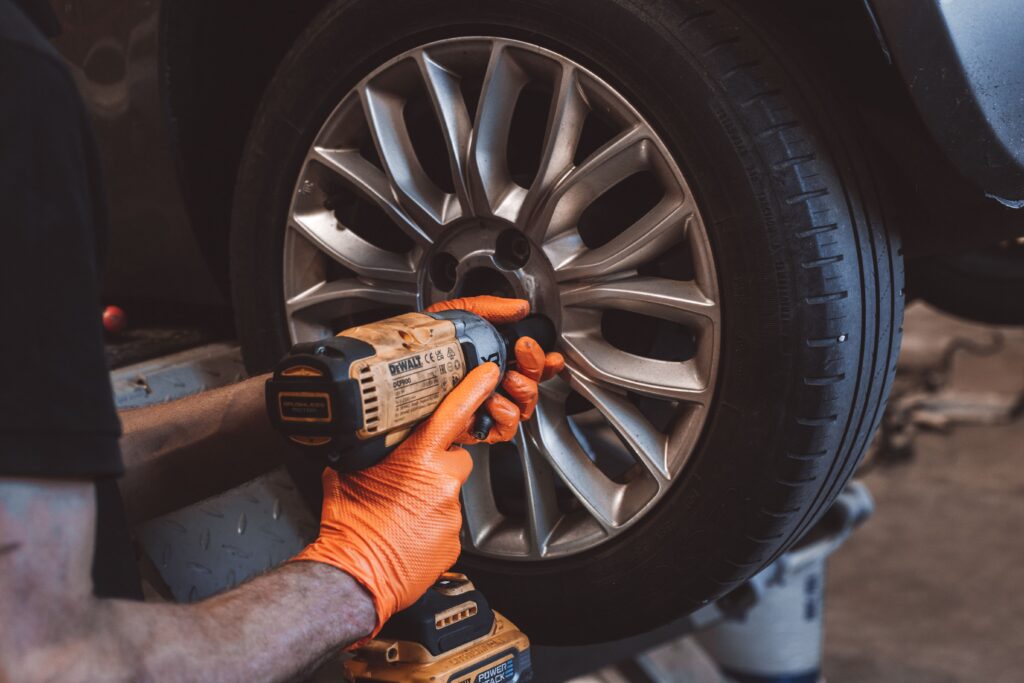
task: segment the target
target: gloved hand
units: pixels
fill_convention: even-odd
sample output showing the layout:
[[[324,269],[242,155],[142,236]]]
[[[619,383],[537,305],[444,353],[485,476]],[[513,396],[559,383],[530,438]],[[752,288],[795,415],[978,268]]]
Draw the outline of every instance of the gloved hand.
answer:
[[[486,363],[469,372],[428,419],[419,425],[387,458],[372,467],[342,476],[329,467],[323,472],[324,497],[319,538],[299,553],[292,561],[311,560],[331,565],[351,575],[372,595],[378,619],[374,635],[392,614],[411,605],[457,560],[460,550],[459,531],[462,521],[458,495],[473,466],[468,452],[453,443],[468,427],[476,411],[496,388],[500,371],[495,363]],[[496,421],[510,419],[506,412],[494,416]],[[515,425],[502,425],[502,429],[515,429]]]
[[[514,351],[517,368],[506,372],[502,387],[511,400],[497,394],[490,397],[484,405],[496,423],[483,441],[490,444],[510,440],[514,435],[520,420],[529,419],[533,413],[539,396],[538,383],[548,379],[561,372],[564,367],[564,358],[557,352],[545,353],[536,341],[524,336],[517,341]],[[496,325],[506,324],[520,320],[530,312],[529,304],[526,300],[483,295],[472,297],[464,297],[436,303],[427,308],[428,313],[456,309],[471,312]],[[466,432],[459,435],[455,441],[467,445],[481,442]]]
[[[478,409],[485,404],[496,422],[486,440],[489,444],[513,437],[521,420],[531,416],[538,396],[537,382],[560,372],[564,363],[559,353],[545,355],[536,342],[525,337],[516,344],[515,352],[519,371],[508,371],[502,386],[513,400],[493,394],[499,377],[498,367],[491,362],[473,369],[442,402],[438,409],[384,460],[371,468],[342,476],[328,467],[323,474],[324,499],[319,538],[292,559],[322,562],[347,572],[372,594],[378,618],[374,635],[392,614],[413,604],[457,559],[460,551],[459,532],[462,520],[458,495],[473,466],[469,454],[455,444],[477,442],[467,433]],[[530,312],[527,301],[485,296],[459,299],[431,306],[431,312],[456,308],[471,311],[497,325],[517,321]]]

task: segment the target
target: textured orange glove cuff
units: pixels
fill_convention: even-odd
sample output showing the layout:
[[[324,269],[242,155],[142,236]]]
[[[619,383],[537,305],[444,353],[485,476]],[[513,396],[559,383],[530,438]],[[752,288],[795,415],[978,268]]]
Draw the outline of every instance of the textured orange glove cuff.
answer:
[[[518,321],[525,317],[530,311],[529,302],[523,299],[514,299],[488,295],[457,298],[434,303],[427,308],[427,312],[438,312],[450,310],[464,310],[475,314],[487,320],[495,325],[499,325]]]

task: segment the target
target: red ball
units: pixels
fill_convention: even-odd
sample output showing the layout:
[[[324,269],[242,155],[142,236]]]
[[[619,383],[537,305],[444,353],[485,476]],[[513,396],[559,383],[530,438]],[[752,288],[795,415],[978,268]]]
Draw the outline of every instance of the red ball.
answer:
[[[118,333],[124,330],[127,324],[126,314],[120,307],[111,305],[106,307],[102,314],[102,320],[105,330],[109,333]]]

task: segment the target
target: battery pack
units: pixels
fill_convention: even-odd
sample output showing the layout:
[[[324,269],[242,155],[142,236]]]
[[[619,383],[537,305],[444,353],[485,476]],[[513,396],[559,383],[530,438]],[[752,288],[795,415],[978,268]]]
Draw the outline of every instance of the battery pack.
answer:
[[[447,573],[416,604],[392,617],[377,638],[355,651],[353,658],[344,663],[350,681],[460,683],[518,683],[528,681],[533,677],[528,638],[501,614],[490,609],[485,598],[463,574]]]

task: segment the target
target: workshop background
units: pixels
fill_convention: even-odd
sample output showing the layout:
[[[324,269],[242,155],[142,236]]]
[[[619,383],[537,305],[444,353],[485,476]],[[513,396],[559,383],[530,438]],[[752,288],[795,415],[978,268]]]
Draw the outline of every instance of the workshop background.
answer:
[[[472,501],[488,532],[463,536],[469,562],[498,587],[493,600],[532,617],[534,680],[618,683],[723,683],[728,656],[734,681],[811,683],[821,673],[831,683],[1006,683],[1024,680],[1024,542],[1024,327],[981,324],[940,311],[924,298],[981,318],[1024,320],[1024,80],[1020,73],[1024,6],[1017,0],[970,2],[690,0],[418,0],[305,0],[285,4],[190,0],[71,0],[52,3],[64,31],[53,41],[80,89],[95,130],[111,209],[110,251],[104,275],[108,353],[118,408],[129,409],[193,395],[270,369],[290,346],[459,294],[517,295],[556,319],[576,385],[563,381],[545,443],[523,430],[514,446],[476,454],[483,489]],[[136,515],[133,534],[147,599],[190,603],[220,593],[288,559],[316,534],[318,463],[289,464],[170,513]],[[892,395],[863,463],[856,465],[894,374]],[[339,680],[341,664],[332,662],[314,676],[317,683]],[[542,457],[553,449],[564,455],[560,470]],[[553,517],[539,530],[538,499]],[[777,676],[788,660],[804,677]],[[549,603],[515,592],[528,586]]]

